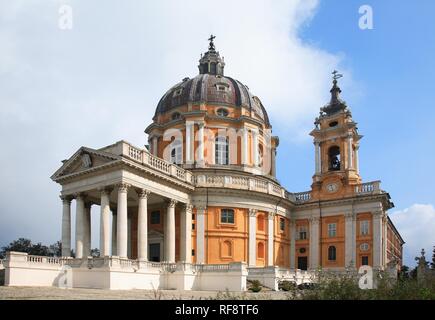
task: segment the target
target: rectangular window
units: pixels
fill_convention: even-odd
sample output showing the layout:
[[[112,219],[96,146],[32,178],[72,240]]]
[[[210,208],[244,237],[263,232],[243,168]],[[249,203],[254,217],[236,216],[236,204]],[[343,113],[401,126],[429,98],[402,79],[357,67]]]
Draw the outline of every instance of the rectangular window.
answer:
[[[196,224],[192,223],[192,230],[195,230],[195,225]]]
[[[284,232],[285,230],[285,220],[284,218],[280,218],[280,230]]]
[[[192,214],[192,220],[195,220],[195,214]]]
[[[368,220],[362,220],[364,221],[360,221],[360,235],[369,235],[369,226],[370,224]]]
[[[232,209],[222,209],[221,212],[221,223],[234,224],[234,210]]]
[[[363,266],[368,265],[369,265],[368,256],[362,256],[362,260],[361,263]]]
[[[192,249],[192,256],[195,256],[195,251],[196,250]]]
[[[160,212],[158,211],[152,211],[151,214],[151,224],[160,224]]]
[[[307,238],[307,230],[306,226],[300,226],[299,229],[299,240],[306,240]]]
[[[336,237],[336,225],[338,224],[334,223],[330,223],[329,225],[328,223],[328,237]]]

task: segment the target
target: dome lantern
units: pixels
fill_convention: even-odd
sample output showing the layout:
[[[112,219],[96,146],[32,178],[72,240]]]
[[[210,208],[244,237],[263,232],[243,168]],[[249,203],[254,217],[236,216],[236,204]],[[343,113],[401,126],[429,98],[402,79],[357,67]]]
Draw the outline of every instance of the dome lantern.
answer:
[[[199,65],[198,66],[200,74],[207,74],[223,76],[224,74],[224,69],[225,63],[223,59],[215,49],[215,46],[213,41],[216,37],[212,34],[209,39],[209,47],[207,52],[202,55],[199,61]]]

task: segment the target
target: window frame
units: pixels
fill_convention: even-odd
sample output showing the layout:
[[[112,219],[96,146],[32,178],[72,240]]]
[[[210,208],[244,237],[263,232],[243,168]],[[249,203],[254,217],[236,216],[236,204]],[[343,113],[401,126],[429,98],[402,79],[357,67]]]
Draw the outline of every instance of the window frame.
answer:
[[[328,237],[331,238],[336,237],[337,235],[337,223],[335,222],[331,223],[328,223]],[[333,225],[333,229],[332,227]]]
[[[178,139],[176,139],[172,141],[171,145],[170,162],[173,164],[182,164],[183,158],[183,145],[181,141]]]
[[[150,216],[150,224],[153,225],[160,225],[161,223],[161,214],[159,210],[153,210],[155,211],[151,211]],[[156,213],[158,214],[158,223],[154,222],[154,218]]]
[[[230,225],[234,225],[235,223],[235,210],[230,208],[222,208],[224,209],[220,209],[220,219],[219,219],[221,224]],[[232,213],[232,218],[231,220],[230,217],[229,213]],[[224,221],[224,217],[225,219],[227,221]],[[225,216],[224,214],[225,212]],[[231,221],[232,220],[232,223]]]
[[[370,221],[368,220],[361,220],[360,223],[359,228],[360,226],[360,236],[366,236],[370,235]]]
[[[223,136],[217,136],[215,139],[215,164],[222,165],[228,165],[229,163],[229,137]]]
[[[307,226],[305,225],[300,225],[302,226],[298,226],[298,240],[307,240],[308,238],[308,233]],[[305,236],[303,237],[300,235],[304,234]]]
[[[334,262],[337,261],[337,251],[336,246],[332,246],[334,245],[328,247],[328,261]]]
[[[280,217],[279,220],[279,224],[280,232],[283,232],[284,234],[285,230],[285,219],[282,217]]]

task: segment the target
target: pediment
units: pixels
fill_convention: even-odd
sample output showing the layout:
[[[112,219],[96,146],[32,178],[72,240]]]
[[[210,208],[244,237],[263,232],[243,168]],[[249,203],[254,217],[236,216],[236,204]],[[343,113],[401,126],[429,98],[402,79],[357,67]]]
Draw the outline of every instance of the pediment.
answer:
[[[100,167],[105,165],[109,163],[120,159],[120,156],[106,152],[93,149],[85,147],[81,147],[78,151],[71,156],[68,160],[64,161],[63,165],[52,175],[51,179],[56,181],[60,178],[74,174],[87,171],[91,169]]]

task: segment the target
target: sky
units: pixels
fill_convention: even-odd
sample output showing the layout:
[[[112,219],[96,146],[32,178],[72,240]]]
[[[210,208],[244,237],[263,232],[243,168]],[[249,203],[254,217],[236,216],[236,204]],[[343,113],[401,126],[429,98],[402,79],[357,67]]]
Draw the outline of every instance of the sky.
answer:
[[[340,80],[343,98],[349,106],[363,137],[360,148],[360,168],[363,181],[382,180],[381,188],[389,192],[396,206],[388,213],[405,240],[405,263],[412,266],[422,247],[429,253],[435,244],[435,193],[432,184],[434,180],[435,136],[432,123],[435,119],[435,42],[433,36],[435,29],[435,4],[432,0],[405,1],[330,0],[220,1],[218,8],[213,1],[159,1],[13,0],[0,0],[0,134],[2,141],[0,164],[0,247],[21,236],[48,244],[60,240],[61,214],[60,187],[48,178],[61,166],[61,160],[68,158],[81,146],[99,148],[123,139],[141,147],[148,142],[144,130],[150,123],[159,99],[171,87],[185,77],[194,77],[198,72],[197,65],[200,54],[207,50],[209,34],[216,34],[215,46],[226,61],[225,73],[249,86],[250,90],[261,99],[269,114],[275,135],[280,137],[277,161],[277,172],[280,182],[291,192],[309,190],[314,169],[314,148],[309,133],[320,108],[328,102],[332,72],[336,68],[345,76]],[[359,7],[369,5],[373,13],[373,29],[361,29]],[[71,9],[72,25],[65,24],[64,4]],[[93,246],[98,246],[98,225],[93,222]],[[92,211],[93,221],[98,221],[98,212]]]

